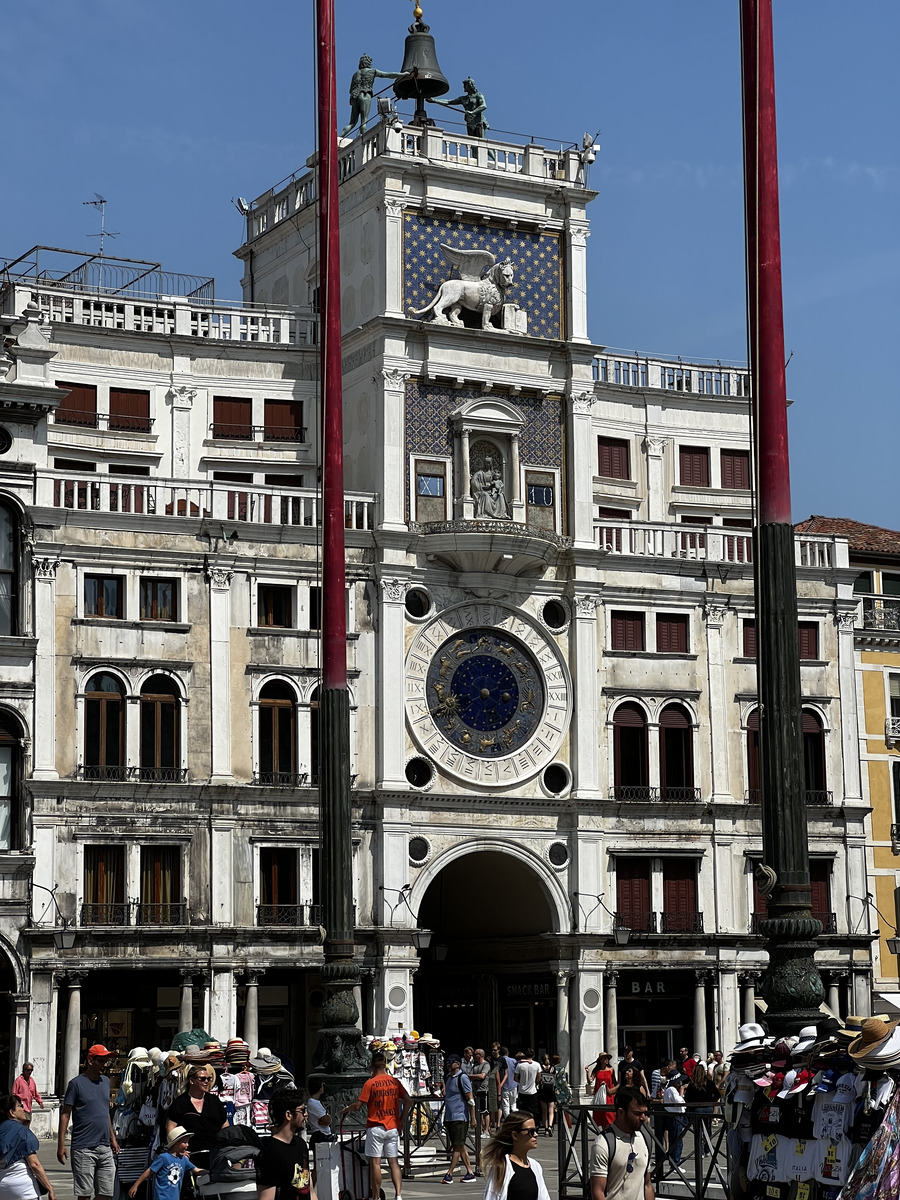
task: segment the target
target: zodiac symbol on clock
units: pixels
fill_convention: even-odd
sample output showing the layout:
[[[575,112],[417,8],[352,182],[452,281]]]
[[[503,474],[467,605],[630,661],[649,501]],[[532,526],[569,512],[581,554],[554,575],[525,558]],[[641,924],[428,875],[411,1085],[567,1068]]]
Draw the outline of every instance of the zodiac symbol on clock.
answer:
[[[508,750],[512,747],[513,741],[518,732],[521,728],[521,721],[517,719],[514,724],[506,728],[501,736],[501,744],[503,748]]]
[[[439,677],[443,679],[447,677],[447,673],[452,665],[451,660],[446,655],[442,655],[440,659],[441,664],[439,672]]]
[[[440,701],[445,701],[445,685],[433,681],[432,686]]]
[[[490,748],[496,745],[496,739],[493,737],[489,738],[482,738],[479,744],[481,753],[483,753]]]
[[[520,710],[524,712],[531,712],[535,711],[535,689],[532,687],[523,687],[522,700],[520,706]]]
[[[454,653],[457,660],[465,654],[470,653],[473,648],[468,642],[463,639],[457,639],[450,648],[450,653]]]
[[[512,664],[520,673],[523,677],[526,676],[530,668],[529,665],[519,661],[517,661]]]
[[[449,718],[453,720],[453,727],[455,727],[455,718],[458,714],[459,710],[459,699],[455,694],[451,694],[442,699],[442,702],[434,709],[434,716],[440,719]]]
[[[495,642],[494,648],[497,653],[505,655],[507,657],[511,656],[514,652],[514,648],[511,646],[505,646],[498,642]]]

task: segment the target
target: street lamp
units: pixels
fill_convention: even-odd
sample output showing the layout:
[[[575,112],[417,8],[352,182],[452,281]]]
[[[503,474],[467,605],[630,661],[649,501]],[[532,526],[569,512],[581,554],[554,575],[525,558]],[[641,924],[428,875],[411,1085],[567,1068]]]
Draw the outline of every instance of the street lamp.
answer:
[[[627,945],[630,937],[631,930],[626,927],[617,927],[614,928],[613,933],[614,939],[617,946],[623,946]]]
[[[415,929],[412,934],[412,939],[414,947],[419,951],[427,950],[430,946],[433,934],[431,930]]]
[[[57,884],[51,889],[31,881],[32,889],[37,888],[47,893],[52,899],[56,913],[60,920],[62,929],[54,929],[53,936],[54,945],[57,950],[69,950],[73,948],[76,940],[76,930],[70,926],[67,918],[62,913],[55,895]],[[29,916],[30,924],[33,919]]]
[[[900,937],[896,936],[891,937],[886,939],[886,945],[888,950],[892,955],[896,955],[900,954]]]

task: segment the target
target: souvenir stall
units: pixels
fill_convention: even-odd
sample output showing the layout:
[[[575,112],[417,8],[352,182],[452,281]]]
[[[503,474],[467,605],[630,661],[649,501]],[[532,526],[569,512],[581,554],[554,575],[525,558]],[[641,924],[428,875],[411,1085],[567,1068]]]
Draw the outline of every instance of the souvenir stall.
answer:
[[[801,1030],[799,1037],[772,1039],[758,1024],[741,1025],[725,1086],[725,1110],[732,1167],[729,1188],[731,1198],[758,1197],[762,1200],[896,1200],[900,1190],[900,1023],[877,1018],[848,1018],[846,1025],[833,1017]]]

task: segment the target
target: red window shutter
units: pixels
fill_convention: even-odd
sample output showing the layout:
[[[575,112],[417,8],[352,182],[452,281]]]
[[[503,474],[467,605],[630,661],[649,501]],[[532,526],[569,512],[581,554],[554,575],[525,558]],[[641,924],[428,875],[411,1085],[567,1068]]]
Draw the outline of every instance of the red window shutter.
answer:
[[[748,714],[747,723],[747,733],[748,777],[747,781],[752,801],[758,801],[760,788],[759,752],[760,736],[760,726],[759,709],[754,709]]]
[[[802,714],[802,733],[822,734],[822,726],[816,714],[808,709],[803,709]]]
[[[602,477],[624,479],[630,479],[629,444],[626,440],[601,437],[598,440],[598,474]]]
[[[646,720],[643,711],[635,704],[627,703],[619,706],[616,710],[614,716],[614,725],[642,728],[646,725]]]
[[[109,425],[110,429],[131,430],[145,432],[150,430],[150,395],[148,391],[110,387],[110,412]]]
[[[73,418],[73,423],[92,425],[96,424],[97,402],[97,388],[92,385],[86,385],[69,382],[57,381],[57,387],[68,390],[69,394],[63,398],[59,407],[56,411],[56,419],[63,422],[69,417]]]
[[[799,622],[798,627],[798,636],[799,656],[801,660],[818,660],[818,624],[814,622]]]
[[[604,506],[598,506],[596,511],[599,518],[603,519],[621,521],[628,521],[632,519],[630,511]]]
[[[663,861],[663,908],[666,913],[691,914],[696,913],[696,865],[693,859],[672,859]]]
[[[663,709],[660,715],[659,723],[661,727],[666,728],[691,729],[691,723],[687,713],[680,705],[674,704],[670,704]]]
[[[251,438],[251,402],[250,398],[214,397],[213,404],[214,435],[220,437]]]
[[[810,877],[812,900],[811,908],[813,917],[824,921],[830,913],[830,886],[831,864],[830,860],[816,859],[810,859]]]
[[[264,431],[266,440],[280,440],[293,441],[300,440],[303,423],[303,408],[302,401],[266,399],[264,403]]]
[[[632,928],[645,929],[649,923],[650,901],[650,858],[617,857],[616,862],[616,910],[624,920],[625,924]]]
[[[750,490],[749,452],[738,450],[721,450],[721,485],[723,489],[735,489]]]
[[[687,617],[683,615],[657,616],[657,651],[663,653],[686,653],[688,648],[687,639]]]
[[[756,626],[755,619],[744,619],[742,627],[742,635],[743,645],[742,649],[743,657],[748,658],[756,658],[757,654]]]
[[[704,447],[696,447],[682,446],[679,451],[680,467],[680,482],[682,486],[709,487],[709,449]]]
[[[613,612],[612,617],[612,646],[613,650],[636,651],[642,651],[644,647],[644,622],[642,614],[620,613]]]

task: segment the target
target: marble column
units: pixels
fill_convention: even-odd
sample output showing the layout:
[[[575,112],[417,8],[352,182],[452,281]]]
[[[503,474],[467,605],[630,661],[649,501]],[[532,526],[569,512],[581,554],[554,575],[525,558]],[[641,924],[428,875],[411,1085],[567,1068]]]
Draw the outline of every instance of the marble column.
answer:
[[[369,967],[361,969],[361,976],[363,983],[363,1005],[360,1010],[364,1034],[376,1034],[376,1016],[375,995],[378,973],[375,968]]]
[[[470,439],[468,429],[463,429],[459,435],[460,447],[460,458],[458,476],[459,493],[457,499],[457,503],[454,507],[454,515],[460,519],[471,519],[474,515],[474,505],[470,494],[471,490],[470,467]]]
[[[718,1048],[727,1056],[737,1041],[737,1031],[740,1023],[737,972],[722,969],[719,976],[718,994],[719,1000]]]
[[[563,1067],[569,1067],[570,1049],[569,1010],[569,986],[574,971],[568,969],[561,969],[556,972],[557,988],[557,1025],[556,1052],[560,1057]]]
[[[247,971],[245,976],[246,980],[246,994],[244,1020],[244,1039],[250,1047],[253,1055],[258,1052],[259,1044],[258,980],[262,972],[252,971]]]
[[[826,988],[826,1001],[828,1006],[837,1016],[841,1015],[840,991],[839,984],[839,977],[834,973],[824,973],[823,978]]]
[[[569,269],[567,273],[567,292],[569,327],[569,340],[577,342],[588,342],[587,329],[587,273],[586,240],[591,234],[586,225],[574,225],[570,223],[568,229]]]
[[[235,1015],[235,989],[234,972],[230,968],[223,970],[214,970],[211,974],[209,997],[209,1013],[208,1024],[204,1027],[211,1031],[226,1031],[230,1034],[236,1028]]]
[[[181,970],[181,985],[179,1015],[179,1032],[189,1031],[194,1028],[193,1017],[193,971]]]
[[[708,690],[711,781],[712,801],[728,801],[732,799],[729,783],[727,746],[728,740],[728,719],[729,707],[726,700],[726,656],[723,639],[723,627],[727,608],[719,596],[708,596],[705,608],[707,649]],[[703,762],[703,749],[698,744],[695,748],[695,763]],[[695,781],[696,786],[704,787],[704,781],[698,777]]]
[[[42,557],[33,558],[34,578],[34,633],[38,643],[35,656],[34,677],[34,695],[35,711],[41,714],[40,720],[35,723],[33,746],[33,779],[57,779],[56,756],[56,670],[55,585],[59,561],[58,557]]]
[[[613,1063],[617,1063],[619,1056],[619,1045],[617,1003],[617,989],[618,971],[612,970],[604,973],[605,997],[605,1049],[610,1055]]]
[[[384,243],[385,259],[385,296],[384,301],[386,315],[404,319],[403,301],[403,197],[385,199]]]
[[[81,1054],[81,986],[83,974],[71,972],[67,975],[68,991],[68,1005],[66,1021],[64,1048],[64,1078],[60,1091],[64,1089],[68,1082],[79,1074]]]
[[[11,1089],[15,1076],[18,1072],[17,1064],[27,1061],[30,1050],[28,1043],[28,1024],[31,995],[27,993],[18,993],[13,996],[13,1030],[12,1060],[9,1064],[8,1073],[7,1088]]]
[[[231,668],[230,639],[230,589],[233,573],[231,567],[208,562],[206,569],[209,585],[211,739],[212,758],[210,783],[232,783],[230,678]]]
[[[695,978],[693,1026],[693,1039],[690,1051],[701,1059],[705,1059],[707,1055],[707,1028],[706,995],[708,976],[705,971],[698,971]]]
[[[757,1017],[755,999],[756,973],[743,973],[740,977],[740,983],[742,991],[741,1014],[741,1020],[743,1024],[752,1023],[757,1023]]]

